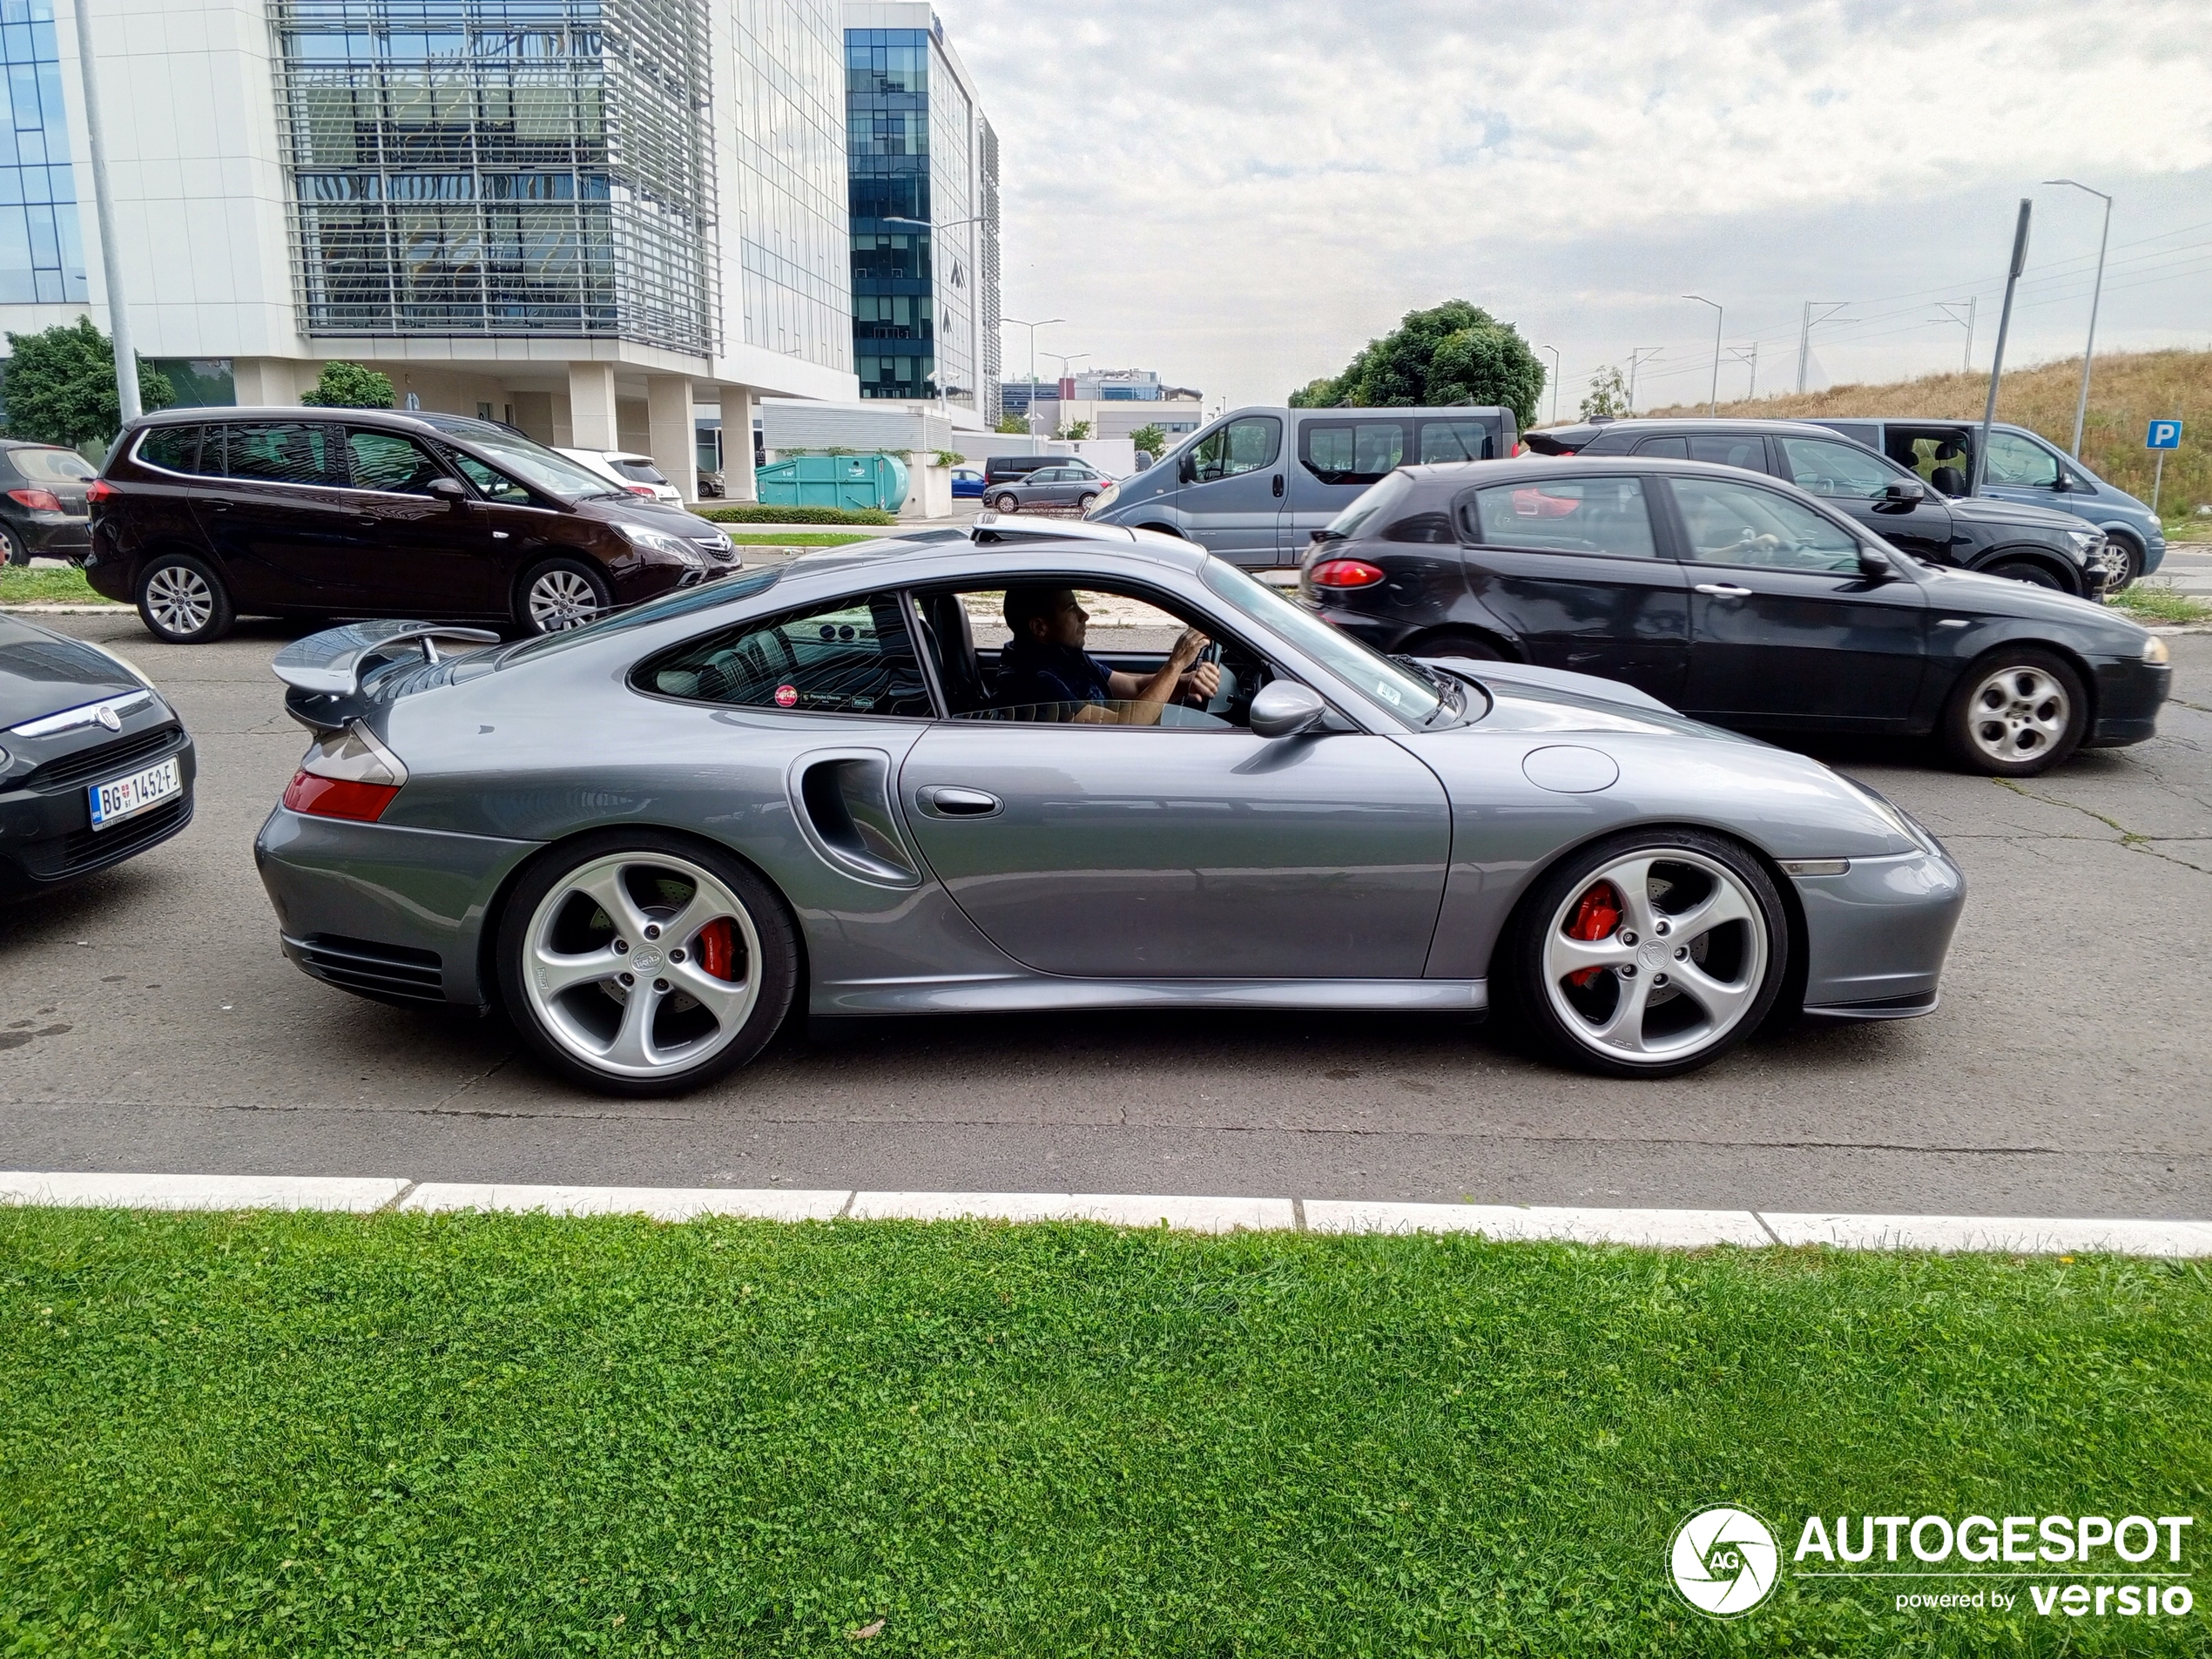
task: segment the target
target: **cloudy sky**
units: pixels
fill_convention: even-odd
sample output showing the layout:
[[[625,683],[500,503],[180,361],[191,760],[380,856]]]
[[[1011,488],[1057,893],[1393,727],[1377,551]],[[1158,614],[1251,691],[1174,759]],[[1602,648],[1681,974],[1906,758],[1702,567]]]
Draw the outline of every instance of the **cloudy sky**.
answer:
[[[2115,195],[2100,345],[2212,344],[2212,36],[2204,0],[1588,0],[1571,5],[1440,3],[1439,0],[1118,0],[1113,7],[1038,7],[1030,0],[937,0],[1001,137],[1006,193],[1004,305],[1012,316],[1068,318],[1037,341],[1101,367],[1146,367],[1230,402],[1278,401],[1417,307],[1465,296],[1561,354],[1566,414],[1596,368],[1650,346],[1639,402],[1703,397],[1712,369],[1714,312],[1678,296],[1696,292],[1725,307],[1722,395],[1742,395],[1754,346],[1762,389],[1794,385],[1804,302],[1851,302],[1814,336],[1814,384],[1957,366],[1966,338],[1939,307],[1979,295],[1975,361],[1986,368],[2017,200],[2034,198],[2035,224],[2009,360],[2043,361],[2080,349],[2102,206],[2043,179],[2068,175]],[[1027,372],[1028,331],[1008,329],[1007,374]]]

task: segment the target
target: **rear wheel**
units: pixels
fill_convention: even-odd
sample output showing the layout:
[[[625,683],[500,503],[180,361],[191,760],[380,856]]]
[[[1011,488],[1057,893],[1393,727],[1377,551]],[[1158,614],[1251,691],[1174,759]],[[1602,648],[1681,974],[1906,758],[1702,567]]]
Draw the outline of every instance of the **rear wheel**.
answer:
[[[235,610],[222,579],[207,563],[194,556],[175,552],[156,555],[141,571],[137,607],[145,627],[157,639],[172,644],[210,643],[227,634],[235,621]]]
[[[518,1032],[543,1062],[571,1079],[604,1092],[638,1097],[680,1093],[724,1076],[755,1055],[783,1022],[794,995],[799,958],[792,925],[776,894],[759,877],[731,857],[664,832],[613,831],[585,838],[543,861],[522,880],[502,914],[496,946],[501,990]]]
[[[1087,514],[1097,499],[1096,492],[1083,493],[1078,497],[1077,505],[1079,512]]]
[[[1567,859],[1529,895],[1509,944],[1511,993],[1536,1035],[1554,1055],[1582,1069],[1615,1076],[1669,1077],[1706,1065],[1756,1030],[1770,1009],[1788,972],[1789,934],[1781,897],[1761,866],[1745,849],[1716,834],[1684,829],[1630,833],[1602,840]]]
[[[30,555],[16,535],[4,525],[0,525],[0,562],[11,566],[27,566],[30,563]]]
[[[998,512],[1012,515],[1019,512],[1020,503],[1018,497],[1011,493],[1002,493],[995,498],[994,506]]]
[[[601,572],[580,560],[561,559],[540,564],[527,573],[519,587],[516,623],[530,635],[543,635],[568,631],[594,620],[613,606],[611,589]]]
[[[2087,698],[2079,674],[2053,652],[2020,646],[1989,654],[1962,674],[1946,706],[1942,730],[1947,749],[1963,766],[1988,775],[2021,777],[2038,774],[2069,757],[2087,730]]]
[[[1422,639],[1410,654],[1420,658],[1457,657],[1478,661],[1502,661],[1504,656],[1494,643],[1471,633],[1451,632],[1439,634]]]
[[[2066,590],[2066,586],[2048,567],[2036,561],[2028,559],[2002,560],[1986,568],[1986,574],[2062,591]]]

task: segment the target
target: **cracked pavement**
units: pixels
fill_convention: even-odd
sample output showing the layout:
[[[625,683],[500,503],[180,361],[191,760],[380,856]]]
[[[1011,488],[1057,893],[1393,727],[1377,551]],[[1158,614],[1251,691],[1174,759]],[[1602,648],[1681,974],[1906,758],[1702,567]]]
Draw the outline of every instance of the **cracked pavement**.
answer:
[[[1761,1039],[1700,1075],[1653,1084],[1602,1081],[1532,1062],[1501,1028],[1407,1016],[1224,1014],[971,1017],[795,1025],[761,1061],[721,1087],[679,1102],[612,1103],[573,1090],[533,1069],[499,1023],[383,1008],[318,986],[284,961],[250,855],[252,837],[303,747],[266,667],[287,631],[252,623],[218,647],[162,648],[129,615],[51,619],[124,651],[165,686],[196,734],[202,764],[197,821],[180,839],[71,891],[0,912],[0,1168],[404,1176],[423,1180],[1197,1194],[2034,1216],[2212,1217],[2212,1030],[2202,992],[2212,961],[2212,635],[2174,637],[2176,698],[2152,744],[2082,755],[2054,774],[2014,785],[1950,772],[1924,744],[1824,745],[1815,752],[1896,798],[1945,838],[1968,873],[1971,895],[1937,1015],[1916,1022],[1800,1031]]]

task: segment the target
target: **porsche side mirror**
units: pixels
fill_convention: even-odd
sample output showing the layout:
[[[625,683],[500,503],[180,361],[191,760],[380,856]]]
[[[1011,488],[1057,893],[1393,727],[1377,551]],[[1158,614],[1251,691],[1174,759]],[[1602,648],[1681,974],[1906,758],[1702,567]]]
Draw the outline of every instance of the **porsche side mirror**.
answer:
[[[1924,501],[1926,496],[1925,487],[1917,480],[1898,480],[1889,482],[1885,492],[1885,501],[1898,504],[1917,504]]]
[[[454,479],[442,477],[430,481],[426,487],[428,494],[447,502],[451,508],[459,509],[468,502],[468,493],[462,485]]]
[[[1307,732],[1320,725],[1328,713],[1327,705],[1318,693],[1299,683],[1278,679],[1271,683],[1254,696],[1249,708],[1249,727],[1257,735],[1270,739]]]
[[[1895,568],[1885,553],[1870,548],[1861,548],[1858,556],[1858,567],[1863,576],[1871,580],[1878,582],[1887,580],[1895,576]]]

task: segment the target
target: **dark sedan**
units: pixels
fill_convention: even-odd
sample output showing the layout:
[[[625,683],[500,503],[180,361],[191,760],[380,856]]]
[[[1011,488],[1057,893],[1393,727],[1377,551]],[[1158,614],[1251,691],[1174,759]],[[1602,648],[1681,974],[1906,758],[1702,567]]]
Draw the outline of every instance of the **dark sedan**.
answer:
[[[96,645],[65,637],[20,617],[0,615],[0,899],[18,899],[111,867],[175,835],[192,816],[195,762],[192,741],[162,696],[133,666]]]
[[[82,563],[89,543],[87,487],[96,475],[95,469],[73,449],[44,443],[0,441],[0,561],[24,566],[36,556]]]
[[[1783,480],[1817,496],[1889,543],[1922,559],[2093,597],[2123,582],[2128,562],[2112,551],[2104,532],[2077,517],[2035,505],[1977,497],[1953,501],[1885,455],[1821,426],[1796,421],[1653,417],[1562,428],[1527,435],[1529,447],[1545,455],[1577,455],[1587,460],[1627,456],[1683,459],[1739,468]]]
[[[1388,654],[1518,660],[1622,680],[1685,712],[1746,731],[1939,734],[1961,765],[1995,775],[2032,776],[2079,747],[2128,745],[2151,737],[2171,678],[2164,643],[2121,614],[2047,589],[1933,564],[1872,535],[1827,502],[1778,481],[1696,462],[1584,457],[1401,469],[1370,489],[1309,548],[1300,571],[1301,595],[1325,618]]]

